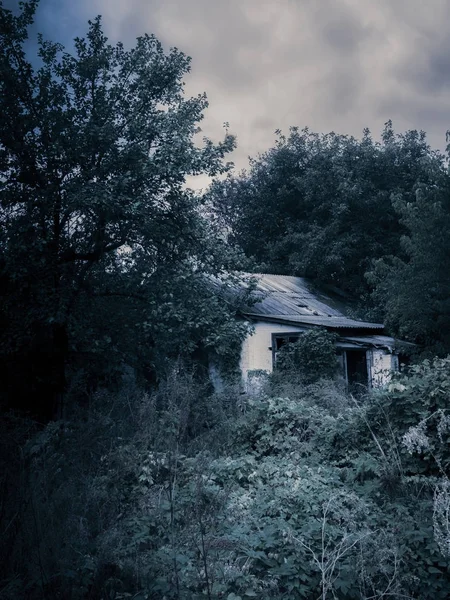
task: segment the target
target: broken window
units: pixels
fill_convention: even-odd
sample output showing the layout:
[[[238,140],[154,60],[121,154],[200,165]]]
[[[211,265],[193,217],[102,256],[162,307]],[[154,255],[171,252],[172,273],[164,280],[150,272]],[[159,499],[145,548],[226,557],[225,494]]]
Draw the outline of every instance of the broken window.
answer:
[[[291,333],[286,334],[272,334],[272,358],[273,368],[275,367],[276,361],[276,357],[279,350],[285,345],[289,343],[295,343],[299,338],[299,334]]]
[[[299,340],[299,335],[287,335],[285,336],[275,336],[275,350],[277,351],[284,345],[288,343],[294,343]]]

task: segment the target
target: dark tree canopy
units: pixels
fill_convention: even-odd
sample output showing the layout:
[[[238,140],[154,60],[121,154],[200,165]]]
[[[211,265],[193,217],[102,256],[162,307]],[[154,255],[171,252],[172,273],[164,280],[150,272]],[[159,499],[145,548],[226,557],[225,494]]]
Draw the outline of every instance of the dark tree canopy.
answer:
[[[389,121],[385,126],[380,142],[374,142],[366,129],[361,140],[333,133],[321,135],[292,127],[287,138],[279,132],[276,146],[252,161],[249,171],[212,184],[208,198],[218,214],[231,242],[241,247],[253,263],[254,270],[305,276],[339,288],[360,299],[360,316],[385,321],[390,332],[440,354],[450,351],[449,275],[450,229],[449,181],[444,156],[429,147],[424,132],[410,131],[398,136]]]
[[[253,258],[257,268],[274,272],[302,275],[335,285],[356,295],[365,294],[368,288],[364,276],[372,260],[388,254],[404,256],[404,251],[400,246],[400,237],[407,232],[391,200],[393,194],[401,193],[407,201],[414,198],[414,187],[418,182],[432,183],[441,166],[440,157],[429,149],[424,132],[411,131],[396,136],[389,121],[383,131],[381,144],[374,141],[367,129],[361,140],[333,133],[321,135],[293,127],[287,138],[279,132],[275,147],[251,162],[250,170],[213,185],[210,194],[212,201],[230,232],[230,239],[242,247],[247,255]]]
[[[395,199],[395,206],[407,231],[400,241],[406,258],[402,259],[397,256],[390,256],[375,261],[367,277],[374,287],[373,296],[374,303],[383,309],[389,328],[402,338],[416,342],[427,349],[429,353],[444,355],[450,351],[450,218],[450,182],[446,176],[438,185],[418,185],[413,201],[408,201],[402,194]]]
[[[201,148],[193,140],[208,103],[205,94],[185,99],[182,79],[190,69],[190,59],[174,47],[167,54],[153,34],[138,38],[135,47],[127,51],[121,43],[110,45],[102,30],[100,16],[90,23],[86,38],[75,38],[75,55],[68,54],[61,45],[39,38],[39,67],[27,56],[24,47],[38,2],[33,0],[23,3],[17,16],[0,4],[0,67],[1,71],[0,122],[0,273],[2,288],[0,320],[3,330],[0,352],[5,372],[12,371],[13,386],[25,378],[24,395],[40,392],[53,397],[64,389],[64,366],[71,351],[94,353],[108,341],[123,359],[126,346],[156,347],[160,329],[169,329],[174,319],[195,334],[193,339],[171,338],[171,349],[196,346],[200,330],[208,329],[215,301],[200,282],[202,273],[221,271],[228,258],[223,245],[211,245],[214,233],[201,214],[201,199],[183,186],[187,175],[224,173],[230,166],[221,160],[235,145],[234,137],[226,133],[224,141],[216,145],[206,138]],[[194,308],[186,289],[195,294],[198,302]]]

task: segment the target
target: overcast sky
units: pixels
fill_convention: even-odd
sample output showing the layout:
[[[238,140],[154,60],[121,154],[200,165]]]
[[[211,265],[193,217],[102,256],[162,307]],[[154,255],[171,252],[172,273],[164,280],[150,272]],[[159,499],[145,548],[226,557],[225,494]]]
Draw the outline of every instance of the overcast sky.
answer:
[[[450,0],[262,0],[41,0],[36,28],[50,38],[68,44],[73,36],[85,34],[87,19],[99,14],[103,16],[105,30],[111,41],[122,40],[127,46],[145,32],[155,34],[167,49],[174,45],[192,57],[192,71],[186,80],[186,91],[190,96],[206,91],[210,105],[201,124],[204,134],[218,141],[223,135],[222,125],[226,121],[230,123],[230,131],[237,136],[238,147],[231,158],[238,169],[246,167],[248,155],[254,156],[274,145],[276,128],[287,132],[289,126],[309,127],[312,131],[347,133],[359,137],[364,127],[369,127],[377,139],[386,120],[392,119],[396,130],[425,129],[432,147],[444,149],[446,131],[450,126]],[[17,4],[18,0],[6,0],[5,5]],[[201,179],[195,186],[204,186],[207,182]]]

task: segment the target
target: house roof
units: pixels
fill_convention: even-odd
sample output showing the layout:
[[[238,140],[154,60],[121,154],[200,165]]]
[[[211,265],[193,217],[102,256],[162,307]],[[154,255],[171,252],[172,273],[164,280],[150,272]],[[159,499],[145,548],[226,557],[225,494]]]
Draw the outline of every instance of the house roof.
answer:
[[[327,294],[313,287],[309,281],[300,277],[264,274],[254,274],[258,286],[252,296],[258,300],[255,304],[243,308],[242,313],[249,318],[291,324],[317,325],[335,329],[368,329],[380,331],[384,329],[384,324],[365,322],[346,317],[345,312],[350,307],[336,294]]]
[[[344,343],[348,342],[350,344],[366,346],[368,344],[369,344],[375,347],[386,348],[392,348],[392,342],[398,341],[389,336],[374,334],[362,336],[341,336],[340,341]]]
[[[384,329],[384,324],[365,322],[344,317],[334,316],[311,316],[283,315],[276,315],[245,312],[245,316],[259,320],[265,320],[284,324],[307,325],[314,325],[336,329],[373,329],[379,331]]]

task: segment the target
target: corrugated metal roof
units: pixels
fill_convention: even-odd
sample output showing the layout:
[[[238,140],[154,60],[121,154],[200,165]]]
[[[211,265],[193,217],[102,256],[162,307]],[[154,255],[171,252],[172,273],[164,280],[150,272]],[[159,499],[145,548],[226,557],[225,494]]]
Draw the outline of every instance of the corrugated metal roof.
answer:
[[[384,330],[384,324],[359,321],[344,317],[338,316],[324,316],[286,315],[249,312],[244,312],[245,316],[262,320],[266,320],[289,324],[294,324],[315,325],[332,328],[350,328]]]
[[[282,315],[293,314],[312,316],[344,316],[337,306],[337,301],[313,289],[311,284],[303,278],[290,276],[259,274],[254,277],[258,279],[257,291],[255,295],[261,294],[261,302],[252,307],[258,314],[278,314]]]
[[[338,300],[314,288],[306,279],[298,277],[266,274],[255,274],[258,284],[254,296],[261,298],[258,302],[243,309],[242,313],[249,317],[294,324],[317,325],[334,328],[354,328],[383,330],[384,324],[364,322],[346,317],[344,313],[345,305],[341,299]]]
[[[396,342],[395,338],[389,336],[381,335],[371,335],[367,336],[345,336],[341,338],[341,341],[347,341],[352,343],[359,344],[363,345],[370,344],[374,346],[385,347],[391,348]]]

